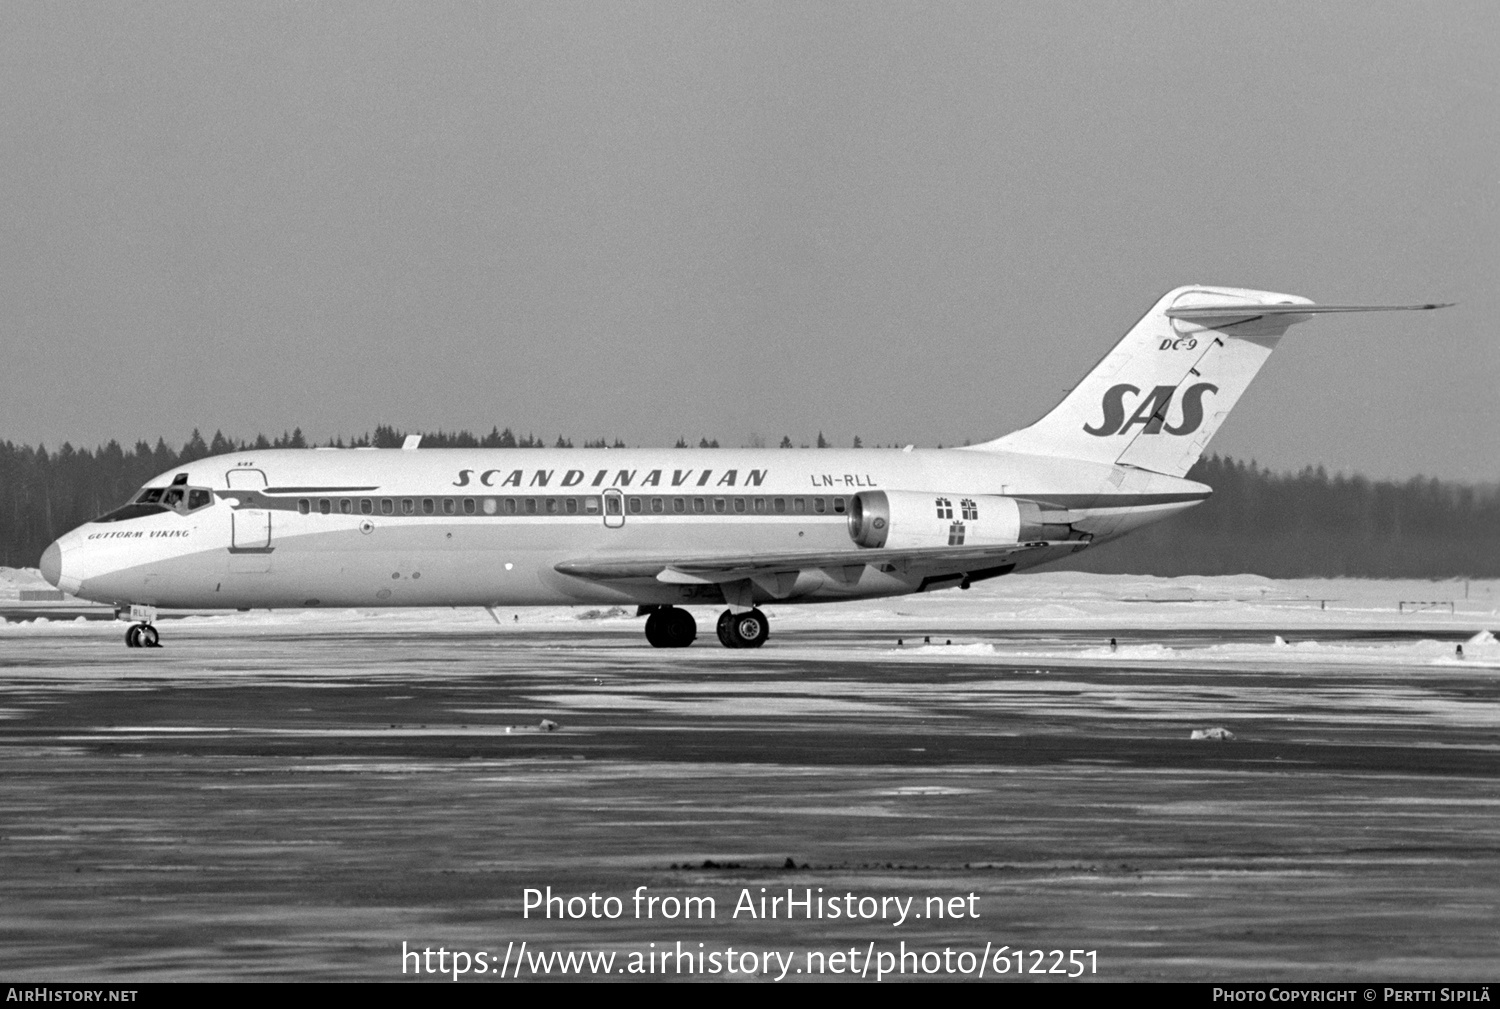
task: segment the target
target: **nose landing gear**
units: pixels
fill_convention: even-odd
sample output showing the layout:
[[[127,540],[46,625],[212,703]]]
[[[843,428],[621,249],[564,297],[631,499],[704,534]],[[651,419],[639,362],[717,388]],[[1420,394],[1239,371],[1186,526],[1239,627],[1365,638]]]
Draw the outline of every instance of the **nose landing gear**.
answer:
[[[688,611],[675,607],[668,606],[652,610],[647,617],[645,628],[646,638],[652,646],[660,648],[678,648],[690,646],[696,638],[697,630],[696,621]]]
[[[756,608],[737,614],[730,610],[724,611],[719,617],[716,630],[721,643],[728,648],[759,648],[769,637],[769,621],[763,612]]]
[[[136,648],[160,648],[159,635],[156,629],[150,623],[138,623],[130,626],[125,633],[125,640],[127,647]]]

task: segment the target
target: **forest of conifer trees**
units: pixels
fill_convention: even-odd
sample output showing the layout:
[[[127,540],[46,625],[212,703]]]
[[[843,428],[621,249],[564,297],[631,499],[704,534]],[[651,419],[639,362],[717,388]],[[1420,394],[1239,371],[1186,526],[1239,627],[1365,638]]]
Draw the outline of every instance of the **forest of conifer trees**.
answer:
[[[1215,488],[1212,499],[1172,519],[1149,526],[1056,567],[1100,572],[1153,574],[1166,576],[1252,573],[1281,578],[1310,577],[1440,578],[1500,576],[1500,488],[1472,486],[1417,477],[1406,481],[1372,481],[1362,477],[1329,476],[1321,466],[1292,474],[1280,474],[1215,454],[1199,461],[1187,476]]]
[[[1328,475],[1321,467],[1283,475],[1225,457],[1208,456],[1188,474],[1216,491],[1207,503],[1057,566],[1099,572],[1167,575],[1255,573],[1271,577],[1500,577],[1500,490],[1418,478],[1400,482]],[[217,432],[208,442],[197,432],[177,451],[159,439],[154,446],[142,440],[128,449],[113,441],[93,451],[65,444],[55,451],[0,441],[0,565],[35,567],[45,546],[62,533],[113,508],[151,478],[185,462],[246,448],[308,448],[300,429],[273,439],[233,442]],[[478,447],[546,447],[533,433],[518,439],[509,428],[481,436],[465,432],[423,434],[422,449]],[[400,447],[406,434],[383,425],[370,434],[334,447]],[[571,448],[574,442],[560,435],[552,447]],[[584,447],[605,447],[607,440],[585,440]],[[702,438],[699,447],[718,447],[718,441]]]

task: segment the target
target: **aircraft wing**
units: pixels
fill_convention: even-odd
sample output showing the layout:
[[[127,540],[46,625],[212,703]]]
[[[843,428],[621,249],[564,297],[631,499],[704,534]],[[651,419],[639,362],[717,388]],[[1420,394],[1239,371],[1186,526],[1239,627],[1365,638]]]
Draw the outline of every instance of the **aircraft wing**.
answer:
[[[892,549],[880,548],[831,551],[822,553],[808,551],[683,557],[584,558],[559,562],[554,569],[563,574],[599,581],[651,579],[670,584],[723,584],[765,577],[791,575],[804,570],[821,570],[836,574],[868,565],[890,565],[913,573],[938,572],[959,575],[1002,567],[1021,554],[1056,546],[1082,546],[1086,541],[1040,541],[1007,545],[978,545]]]

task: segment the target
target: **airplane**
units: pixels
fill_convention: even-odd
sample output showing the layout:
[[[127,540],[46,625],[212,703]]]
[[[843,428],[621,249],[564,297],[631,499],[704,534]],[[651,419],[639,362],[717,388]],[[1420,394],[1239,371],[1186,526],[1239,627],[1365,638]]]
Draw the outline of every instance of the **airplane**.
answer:
[[[158,608],[487,607],[587,604],[634,605],[655,648],[687,647],[698,634],[689,606],[725,606],[715,629],[725,648],[759,648],[769,637],[768,602],[821,603],[968,587],[977,582],[1062,559],[1199,504],[1213,489],[1184,478],[1289,327],[1326,313],[1429,310],[1446,305],[1317,305],[1299,295],[1189,284],[1165,294],[1051,411],[1030,426],[990,441],[960,448],[786,451],[781,449],[443,449],[334,449],[250,450],[195,461],[152,479],[124,506],[63,535],[46,549],[39,566],[48,583],[76,597],[114,605],[131,620],[126,645],[156,648]]]

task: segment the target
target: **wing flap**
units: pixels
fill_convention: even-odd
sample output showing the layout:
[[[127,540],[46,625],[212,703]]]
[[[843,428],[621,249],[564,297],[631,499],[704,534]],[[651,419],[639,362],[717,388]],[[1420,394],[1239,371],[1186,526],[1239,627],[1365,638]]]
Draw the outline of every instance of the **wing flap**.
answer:
[[[678,557],[584,558],[560,562],[553,567],[561,574],[599,581],[654,580],[670,584],[718,584],[771,576],[784,583],[787,575],[806,570],[826,570],[840,580],[847,580],[847,569],[873,565],[892,565],[908,569],[958,571],[996,566],[1017,555],[1056,546],[1081,546],[1085,541],[1038,541],[1011,545],[843,550],[824,553],[808,552]]]

